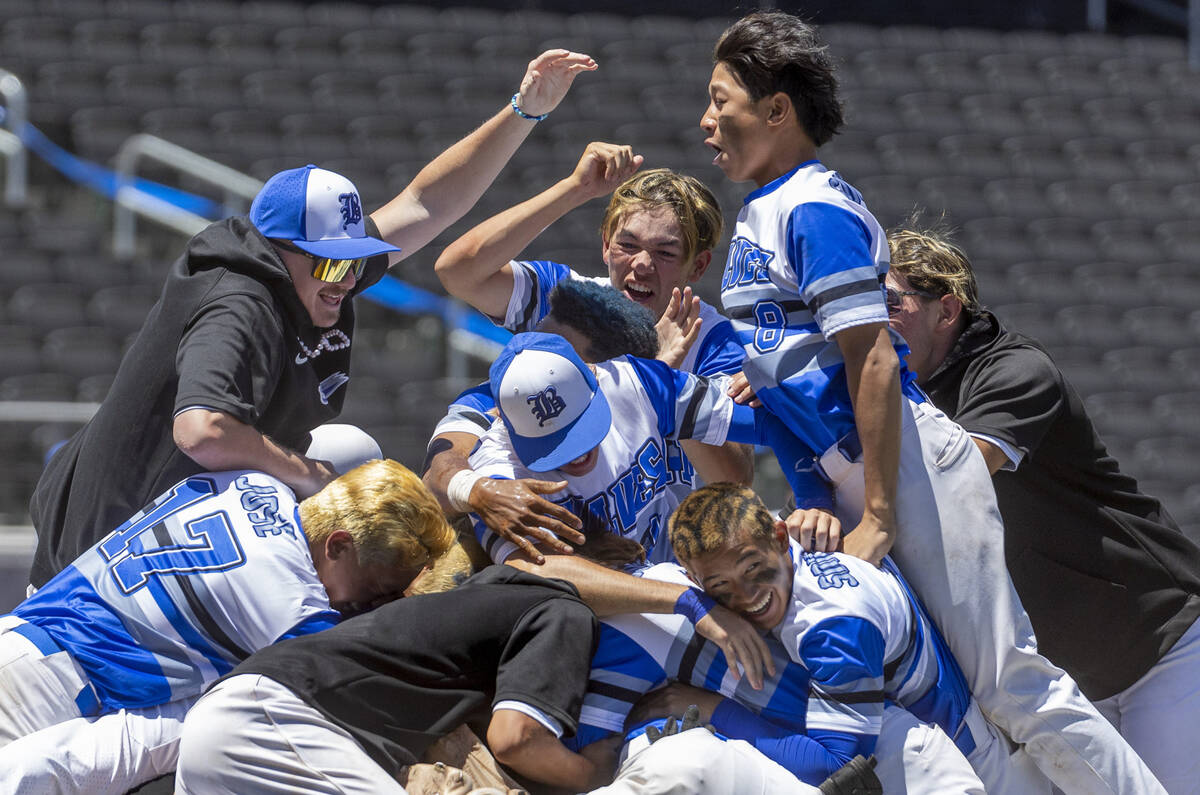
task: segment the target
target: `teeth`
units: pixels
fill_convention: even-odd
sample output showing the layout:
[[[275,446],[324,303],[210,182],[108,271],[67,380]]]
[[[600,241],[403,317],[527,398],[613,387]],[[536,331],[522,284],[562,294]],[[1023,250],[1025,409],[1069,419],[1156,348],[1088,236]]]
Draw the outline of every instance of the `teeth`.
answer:
[[[634,292],[643,295],[647,295],[651,293],[651,289],[650,288],[634,284],[627,284],[627,288],[630,292]]]
[[[758,603],[747,608],[746,612],[751,613],[756,613],[765,609],[771,598],[771,593],[769,590]]]

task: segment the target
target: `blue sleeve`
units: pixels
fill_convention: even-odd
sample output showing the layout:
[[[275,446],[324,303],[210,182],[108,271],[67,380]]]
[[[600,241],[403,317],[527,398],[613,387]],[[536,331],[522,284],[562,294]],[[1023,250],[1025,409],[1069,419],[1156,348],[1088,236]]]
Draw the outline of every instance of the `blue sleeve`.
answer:
[[[884,710],[883,673],[884,639],[879,627],[864,618],[852,615],[839,615],[820,621],[804,633],[798,644],[799,661],[811,672],[807,722],[810,732],[815,729],[870,737],[872,744],[878,735]]]
[[[279,637],[276,642],[325,630],[331,628],[341,621],[341,616],[337,611],[329,610],[311,615],[301,621]]]
[[[874,737],[864,737],[830,731],[811,731],[807,734],[795,733],[771,723],[734,701],[726,698],[714,711],[711,722],[715,729],[726,737],[743,740],[806,783],[816,786],[857,754],[869,755],[874,749]]]
[[[529,293],[523,296],[524,304],[523,312],[516,322],[508,327],[511,332],[530,332],[549,312],[549,294],[560,281],[570,278],[570,268],[565,265],[549,261],[520,261],[517,266],[523,267],[531,282]]]
[[[451,405],[459,405],[468,407],[485,414],[497,406],[488,381],[476,386],[466,389],[453,400]]]
[[[718,326],[707,334],[701,341],[693,372],[701,376],[728,375],[735,374],[741,370],[746,351],[738,340],[732,325],[728,320],[723,320]]]
[[[694,376],[672,368],[660,361],[627,355],[624,359],[631,364],[656,413],[658,431],[665,438],[672,437],[675,427],[675,419],[676,405],[679,394],[686,389],[690,378],[695,381]]]
[[[833,491],[830,485],[818,471],[817,458],[809,447],[795,435],[778,416],[764,408],[754,410],[755,432],[760,440],[755,442],[771,448],[794,495],[796,507],[800,509],[821,508],[832,511],[834,506]],[[735,408],[735,421],[739,421],[739,416]],[[731,429],[730,438],[736,440]],[[745,429],[740,425],[739,432]]]
[[[837,324],[837,315],[847,311],[860,311],[866,305],[877,309],[884,323],[887,319],[881,288],[881,276],[876,267],[870,248],[870,234],[860,217],[845,209],[825,202],[809,202],[794,208],[788,220],[787,253],[789,260],[796,269],[800,296],[810,308],[816,322],[822,329]]]

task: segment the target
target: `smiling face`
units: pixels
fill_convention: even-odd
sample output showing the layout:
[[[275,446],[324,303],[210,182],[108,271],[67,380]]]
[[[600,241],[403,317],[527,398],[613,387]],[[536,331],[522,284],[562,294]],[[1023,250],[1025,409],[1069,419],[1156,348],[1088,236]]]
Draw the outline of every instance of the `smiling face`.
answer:
[[[738,613],[760,629],[768,631],[780,624],[785,618],[791,594],[793,571],[788,552],[787,531],[777,528],[770,537],[747,538],[748,534],[742,532],[742,538],[721,549],[697,555],[684,563],[689,575],[711,596],[723,605]]]
[[[275,249],[283,261],[290,275],[298,296],[314,325],[323,328],[331,327],[337,323],[343,302],[357,282],[351,268],[340,282],[333,283],[321,281],[312,276],[313,260],[303,255],[276,247]]]
[[[711,251],[702,251],[691,261],[686,260],[686,246],[679,222],[670,206],[662,205],[630,210],[616,227],[611,237],[604,240],[603,259],[609,270],[610,278],[614,288],[630,299],[648,308],[656,318],[660,318],[669,305],[673,289],[698,280],[703,274],[711,258]]]
[[[772,162],[770,141],[768,135],[768,118],[772,110],[770,96],[754,102],[730,68],[723,63],[717,63],[710,78],[709,87],[710,102],[700,122],[701,129],[708,135],[704,142],[718,153],[712,162],[721,169],[729,179],[735,182],[752,181],[761,187],[780,175]]]

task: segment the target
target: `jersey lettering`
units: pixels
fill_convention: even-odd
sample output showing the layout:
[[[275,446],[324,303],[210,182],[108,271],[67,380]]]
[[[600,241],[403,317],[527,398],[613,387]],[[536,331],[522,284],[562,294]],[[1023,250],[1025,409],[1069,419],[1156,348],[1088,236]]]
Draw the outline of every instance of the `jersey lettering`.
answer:
[[[722,290],[753,284],[767,284],[771,283],[768,267],[776,254],[762,248],[746,238],[738,236],[731,241],[721,286]]]
[[[817,580],[821,589],[828,589],[841,588],[842,586],[857,587],[859,583],[849,570],[836,556],[823,553],[804,553],[803,560]]]
[[[244,475],[237,478],[235,485],[242,492],[240,500],[255,533],[262,538],[271,535],[277,536],[283,533],[294,537],[295,533],[291,524],[279,515],[279,505],[276,488],[269,485],[254,485],[250,483],[248,477]]]
[[[778,302],[770,300],[762,300],[755,304],[753,312],[756,322],[753,343],[757,353],[768,353],[778,348],[784,338],[784,328],[786,324],[787,316],[785,310]]]

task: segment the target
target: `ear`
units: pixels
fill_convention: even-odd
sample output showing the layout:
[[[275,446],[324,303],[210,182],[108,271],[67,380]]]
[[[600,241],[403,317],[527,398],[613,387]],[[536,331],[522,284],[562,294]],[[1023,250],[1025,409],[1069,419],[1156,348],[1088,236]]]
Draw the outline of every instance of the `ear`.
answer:
[[[607,267],[609,264],[609,238],[602,236],[602,260]]]
[[[354,553],[354,542],[353,538],[347,531],[339,529],[332,532],[326,539],[324,547],[326,556],[331,560],[336,560],[348,552]]]
[[[776,520],[774,527],[773,540],[776,550],[782,553],[786,553],[790,545],[790,536],[788,532],[786,522],[782,520]]]
[[[784,124],[790,119],[795,117],[794,109],[790,98],[786,93],[778,92],[768,97],[764,97],[761,101],[765,103],[765,118],[768,126],[778,126]]]
[[[696,282],[703,276],[712,260],[712,251],[706,250],[696,256],[693,262],[693,267],[688,279],[689,282]]]
[[[939,329],[953,329],[962,315],[963,309],[962,302],[956,297],[950,294],[942,296],[939,300],[940,307],[937,324]]]

